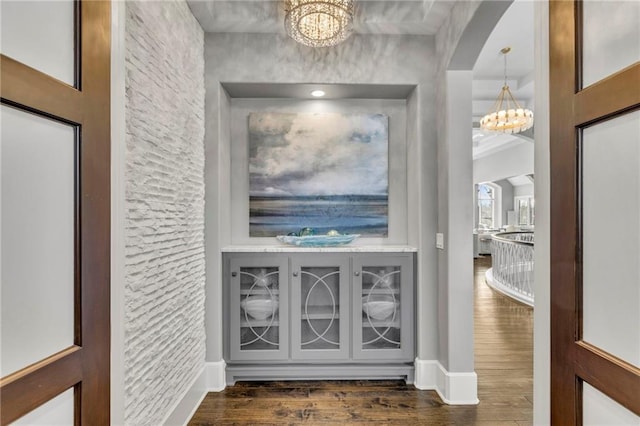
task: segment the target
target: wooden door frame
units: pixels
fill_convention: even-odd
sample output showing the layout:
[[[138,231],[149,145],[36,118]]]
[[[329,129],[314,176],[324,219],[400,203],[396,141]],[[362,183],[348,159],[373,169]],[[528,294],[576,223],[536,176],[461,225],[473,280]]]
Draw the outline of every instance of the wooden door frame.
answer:
[[[17,419],[70,388],[75,388],[75,424],[109,425],[110,355],[110,91],[111,6],[109,1],[76,1],[76,79],[74,87],[1,54],[0,95],[2,103],[23,111],[59,121],[76,127],[75,262],[74,270],[75,306],[74,345],[20,370],[0,379],[0,422],[3,426]]]
[[[581,147],[581,129],[598,122],[613,118],[640,107],[640,90],[630,90],[640,82],[640,62],[628,67],[585,88],[582,87],[581,64],[582,7],[580,1],[552,0],[549,5],[550,27],[549,35],[550,57],[550,94],[551,230],[550,234],[551,274],[551,423],[561,425],[582,425],[582,382],[585,381],[640,416],[640,390],[639,369],[582,340],[582,264]]]

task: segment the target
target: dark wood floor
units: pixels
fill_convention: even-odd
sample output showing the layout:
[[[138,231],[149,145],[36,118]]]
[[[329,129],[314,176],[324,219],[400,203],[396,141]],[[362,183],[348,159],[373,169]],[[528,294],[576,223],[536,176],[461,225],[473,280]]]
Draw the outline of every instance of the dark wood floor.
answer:
[[[267,382],[239,383],[219,393],[209,393],[188,425],[316,425],[360,424],[393,425],[462,425],[511,426],[532,424],[532,393],[533,317],[531,308],[519,304],[491,290],[484,282],[484,273],[490,265],[490,257],[475,260],[475,366],[478,377],[478,394],[480,401],[479,406],[446,406],[434,391],[421,391],[401,381],[351,381]]]

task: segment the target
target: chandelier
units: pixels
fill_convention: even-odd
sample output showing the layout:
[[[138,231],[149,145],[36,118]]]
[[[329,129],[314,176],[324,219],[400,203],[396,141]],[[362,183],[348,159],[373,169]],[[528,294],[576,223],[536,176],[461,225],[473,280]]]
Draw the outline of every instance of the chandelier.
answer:
[[[285,28],[289,36],[301,44],[312,47],[324,47],[333,46],[340,43],[348,38],[352,31],[354,8],[353,0],[285,0]]]
[[[480,120],[480,125],[482,129],[497,133],[518,133],[526,130],[532,127],[533,123],[533,111],[522,107],[514,98],[507,83],[507,54],[511,51],[511,47],[506,47],[500,50],[504,57],[504,84],[491,111]]]

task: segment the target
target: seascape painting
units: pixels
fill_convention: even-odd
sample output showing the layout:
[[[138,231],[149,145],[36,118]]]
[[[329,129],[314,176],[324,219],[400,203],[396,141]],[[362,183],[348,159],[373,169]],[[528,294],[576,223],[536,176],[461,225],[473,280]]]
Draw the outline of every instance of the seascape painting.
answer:
[[[388,116],[379,114],[303,113],[284,113],[266,112],[249,114],[249,138],[250,220],[249,232],[251,237],[268,237],[295,232],[304,227],[312,227],[318,235],[333,230],[346,234],[360,234],[365,237],[388,237]]]

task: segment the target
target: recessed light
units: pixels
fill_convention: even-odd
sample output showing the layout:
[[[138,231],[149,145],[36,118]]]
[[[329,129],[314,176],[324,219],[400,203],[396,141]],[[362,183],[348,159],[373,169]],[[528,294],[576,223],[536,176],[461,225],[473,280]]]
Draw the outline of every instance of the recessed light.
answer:
[[[315,97],[321,97],[325,96],[325,92],[321,90],[315,90],[311,92],[311,95]]]

